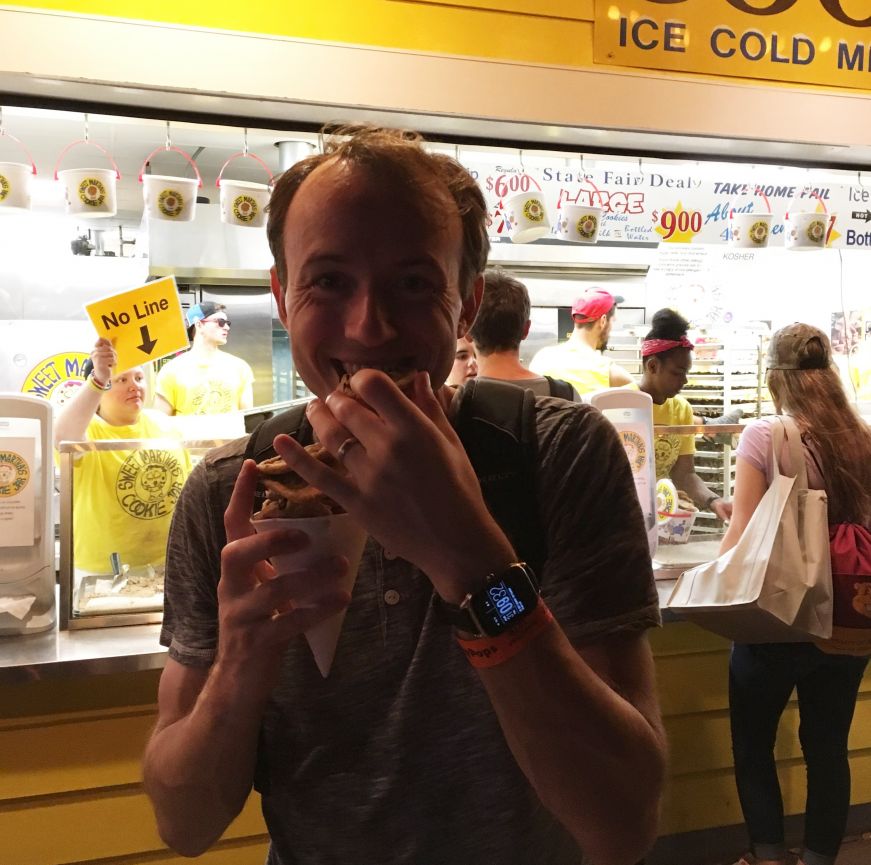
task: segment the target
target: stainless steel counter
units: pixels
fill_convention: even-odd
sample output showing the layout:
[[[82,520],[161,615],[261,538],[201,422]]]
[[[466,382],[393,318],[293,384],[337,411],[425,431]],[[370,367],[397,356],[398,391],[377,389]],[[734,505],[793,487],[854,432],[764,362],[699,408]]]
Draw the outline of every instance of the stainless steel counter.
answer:
[[[8,684],[51,679],[87,677],[95,675],[163,669],[167,650],[158,643],[160,624],[149,624],[62,631],[55,629],[46,633],[27,636],[0,637],[0,683]],[[654,567],[660,604],[665,603],[680,572],[695,564],[715,558],[721,537],[717,536],[693,538],[685,545],[663,545],[658,549]],[[679,620],[674,614],[664,611],[664,622]]]
[[[73,631],[52,630],[42,634],[0,637],[0,683],[9,684],[50,679],[84,677],[96,675],[161,669],[165,664],[166,650],[158,642],[160,625],[138,625]]]

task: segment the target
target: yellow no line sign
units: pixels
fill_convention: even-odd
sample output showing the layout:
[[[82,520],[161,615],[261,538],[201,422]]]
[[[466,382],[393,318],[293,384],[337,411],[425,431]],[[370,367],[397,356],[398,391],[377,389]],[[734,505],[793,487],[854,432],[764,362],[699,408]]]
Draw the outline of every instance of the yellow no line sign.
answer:
[[[169,276],[130,290],[84,305],[86,310],[99,335],[110,339],[118,355],[118,365],[113,375],[147,362],[156,360],[188,347],[189,343],[184,316],[180,304],[175,278]]]

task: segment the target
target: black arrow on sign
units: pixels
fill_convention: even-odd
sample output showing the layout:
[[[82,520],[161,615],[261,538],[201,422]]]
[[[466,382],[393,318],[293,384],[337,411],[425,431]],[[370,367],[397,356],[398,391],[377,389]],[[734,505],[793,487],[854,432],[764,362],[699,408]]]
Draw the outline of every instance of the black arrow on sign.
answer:
[[[140,332],[142,341],[141,345],[137,346],[140,350],[149,355],[151,354],[157,342],[157,339],[152,340],[149,335],[148,326],[145,325],[140,327]]]
[[[864,220],[867,224],[867,222],[871,221],[871,210],[864,211],[852,211],[852,219],[857,219]]]

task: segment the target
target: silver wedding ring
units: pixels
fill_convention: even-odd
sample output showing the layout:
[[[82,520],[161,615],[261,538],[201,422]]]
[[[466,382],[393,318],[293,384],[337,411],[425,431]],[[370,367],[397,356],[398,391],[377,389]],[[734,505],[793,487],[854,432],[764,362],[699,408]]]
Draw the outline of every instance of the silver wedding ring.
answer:
[[[355,436],[350,436],[343,441],[338,448],[337,453],[337,457],[339,461],[344,462],[347,451],[354,446],[361,444]]]

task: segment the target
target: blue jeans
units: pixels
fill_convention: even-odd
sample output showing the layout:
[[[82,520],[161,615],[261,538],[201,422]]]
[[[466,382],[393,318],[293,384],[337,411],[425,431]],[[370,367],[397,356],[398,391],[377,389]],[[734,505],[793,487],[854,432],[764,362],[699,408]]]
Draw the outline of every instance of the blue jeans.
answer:
[[[807,790],[803,860],[808,865],[833,865],[845,831],[850,798],[850,774],[847,743],[858,691],[868,659],[824,654],[813,643],[776,643],[768,644],[734,644],[730,662],[730,714],[736,781],[741,807],[756,857],[767,859],[785,858],[782,799],[773,753],[778,723],[793,690],[797,689],[800,720],[799,736],[807,770]]]

